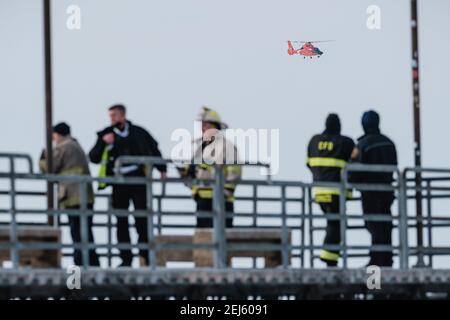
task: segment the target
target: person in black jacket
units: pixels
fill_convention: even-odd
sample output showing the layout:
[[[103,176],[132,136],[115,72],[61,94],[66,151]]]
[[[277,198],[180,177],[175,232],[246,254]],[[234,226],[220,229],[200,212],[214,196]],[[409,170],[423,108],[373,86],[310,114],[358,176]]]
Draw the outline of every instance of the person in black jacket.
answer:
[[[387,137],[381,133],[379,127],[380,119],[378,113],[371,110],[364,113],[362,117],[362,124],[365,134],[358,139],[358,142],[352,155],[352,161],[365,164],[397,165],[397,154],[395,144]],[[394,191],[361,191],[363,212],[367,215],[372,214],[380,214],[391,215],[391,208],[394,198]],[[372,245],[392,245],[392,221],[366,221],[366,226],[372,237]],[[352,182],[361,183],[384,184],[391,185],[393,181],[393,173],[379,172],[359,172],[351,174],[350,178]],[[392,251],[371,251],[369,265],[386,266],[392,266]]]
[[[133,124],[126,119],[126,108],[122,105],[114,105],[108,109],[111,122],[111,126],[97,133],[97,140],[95,145],[89,153],[89,157],[92,162],[97,164],[101,163],[99,176],[111,176],[115,174],[114,164],[116,159],[121,156],[147,156],[162,157],[161,153],[155,140],[146,130]],[[114,209],[123,209],[127,210],[132,200],[135,210],[145,210],[147,205],[146,202],[146,189],[145,185],[116,184],[112,186],[112,205]],[[119,243],[130,244],[130,239],[128,217],[121,216],[117,216],[117,238]],[[145,176],[145,166],[137,164],[125,164],[119,168],[121,175],[141,177]],[[135,217],[135,224],[139,239],[139,243],[148,243],[147,226],[147,218],[141,217]],[[131,266],[132,260],[132,251],[129,249],[120,250],[120,255],[122,262],[121,266]],[[161,172],[161,179],[166,177],[166,165],[154,165]],[[140,255],[148,265],[148,250],[140,250]],[[105,188],[106,184],[99,184],[100,189]]]
[[[345,166],[349,160],[355,144],[351,138],[341,135],[341,125],[338,115],[334,114],[329,114],[326,120],[326,127],[324,133],[313,136],[308,145],[308,157],[307,164],[313,175],[313,182],[341,182],[341,171]],[[339,188],[313,187],[313,192],[315,200],[320,206],[322,210],[325,214],[335,214],[339,213],[339,196],[340,192]],[[339,245],[341,240],[340,233],[340,222],[336,220],[327,219],[326,235],[324,241],[324,245]],[[326,263],[330,267],[337,266],[338,260],[340,255],[338,250],[330,250],[325,248],[320,251],[320,259]]]

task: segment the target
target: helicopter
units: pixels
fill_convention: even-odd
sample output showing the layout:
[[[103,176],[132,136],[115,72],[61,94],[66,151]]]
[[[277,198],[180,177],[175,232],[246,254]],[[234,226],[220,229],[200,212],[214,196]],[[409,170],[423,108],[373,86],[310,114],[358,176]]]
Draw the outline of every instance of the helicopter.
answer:
[[[293,41],[289,40],[287,41],[288,45],[288,51],[287,49],[288,54],[292,56],[297,54],[304,57],[305,60],[307,56],[308,57],[312,58],[311,59],[315,56],[319,58],[323,53],[319,48],[314,46],[313,43],[316,43],[329,42],[333,40],[315,41]],[[295,49],[293,45],[293,43],[303,43],[303,44],[299,49]]]

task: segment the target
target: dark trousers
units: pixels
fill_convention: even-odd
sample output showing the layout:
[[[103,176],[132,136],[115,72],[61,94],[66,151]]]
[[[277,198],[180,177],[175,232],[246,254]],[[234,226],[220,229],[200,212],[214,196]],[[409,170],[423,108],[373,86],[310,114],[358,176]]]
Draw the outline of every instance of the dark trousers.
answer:
[[[197,206],[197,211],[201,211],[210,212],[212,213],[213,209],[212,199],[195,198],[197,199],[195,199]],[[213,218],[203,217],[197,217],[197,228],[213,228]],[[225,201],[225,211],[228,212],[234,212],[234,206],[233,202]],[[226,228],[232,228],[233,224],[233,218],[226,218]]]
[[[70,230],[73,243],[81,243],[81,217],[77,216],[69,215],[68,217]],[[94,239],[92,230],[93,226],[93,217],[89,216],[87,219],[87,228],[88,240],[89,244],[94,244]],[[89,266],[100,266],[99,259],[95,249],[89,249]],[[74,249],[74,261],[75,265],[79,266],[83,265],[82,255],[82,251],[79,249]],[[75,206],[68,207],[65,209],[80,209],[79,205]],[[89,204],[87,209],[92,210],[93,209],[93,205]]]
[[[340,220],[334,220],[328,219],[326,225],[326,234],[324,240],[324,245],[339,245],[341,240],[340,229]],[[335,195],[332,195],[331,202],[327,202],[319,203],[320,206],[325,215],[328,214],[339,214],[339,196]],[[330,265],[336,265],[338,261],[330,261],[326,259],[322,259]],[[338,255],[340,251],[334,250],[324,249],[327,251],[334,254]]]
[[[362,192],[362,204],[364,215],[377,214],[391,215],[391,208],[394,198],[393,193],[383,192]],[[393,226],[391,221],[366,221],[365,225],[372,237],[372,245],[392,245],[392,230]],[[393,262],[393,256],[392,249],[388,251],[370,251],[370,260],[369,265],[386,266],[392,266]]]
[[[135,210],[146,210],[146,186],[142,185],[114,185],[112,193],[112,205],[114,209],[128,210],[131,200],[133,203]],[[116,216],[117,220],[117,240],[119,244],[131,244],[130,238],[128,216]],[[148,243],[147,224],[147,217],[135,217],[135,225],[138,235],[138,243]],[[122,265],[127,266],[131,266],[133,255],[131,249],[122,249],[120,252],[120,256],[122,260]],[[146,263],[148,263],[148,250],[140,249],[138,254],[145,259]]]

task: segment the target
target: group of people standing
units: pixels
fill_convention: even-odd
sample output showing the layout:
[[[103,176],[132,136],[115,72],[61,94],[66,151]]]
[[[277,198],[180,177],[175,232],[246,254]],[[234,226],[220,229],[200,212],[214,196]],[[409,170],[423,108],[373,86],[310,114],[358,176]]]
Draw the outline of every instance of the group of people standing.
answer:
[[[71,134],[70,126],[65,123],[60,123],[53,127],[53,163],[51,171],[46,166],[46,151],[42,153],[40,164],[41,171],[62,175],[90,175],[88,159],[93,163],[100,165],[99,177],[119,175],[135,177],[143,177],[148,174],[146,166],[139,164],[124,164],[119,167],[115,165],[117,159],[122,156],[141,156],[162,157],[157,142],[148,131],[126,119],[126,107],[119,104],[111,106],[108,110],[111,125],[98,132],[96,141],[87,158],[81,146]],[[315,182],[339,182],[341,178],[341,171],[349,161],[367,164],[382,164],[397,165],[397,157],[394,143],[379,131],[379,115],[374,111],[367,111],[362,118],[362,124],[365,134],[359,138],[356,146],[351,138],[341,135],[341,126],[339,117],[335,114],[328,115],[323,132],[312,137],[308,146],[308,157],[307,164],[311,171]],[[191,189],[193,198],[196,202],[198,212],[212,212],[213,189],[208,181],[214,178],[216,164],[221,164],[225,179],[224,192],[225,212],[234,212],[234,194],[235,186],[242,174],[238,161],[238,154],[235,146],[225,138],[223,131],[227,126],[222,122],[218,112],[204,106],[197,119],[202,123],[202,137],[195,141],[196,147],[193,159],[203,159],[202,163],[192,163],[177,169],[180,175]],[[127,210],[132,202],[135,210],[147,210],[147,196],[145,184],[112,184],[112,208],[118,210]],[[362,191],[362,205],[364,214],[382,214],[389,215],[394,196],[392,191]],[[320,257],[328,266],[337,266],[340,250],[330,250],[327,246],[340,244],[340,221],[333,219],[327,219],[326,235]],[[62,180],[59,184],[58,199],[60,209],[79,209],[81,205],[79,184]],[[339,213],[339,188],[314,187],[313,192],[315,200],[320,206],[324,213]],[[366,225],[372,236],[373,244],[391,245],[392,225],[391,221],[367,221]],[[379,173],[359,172],[351,175],[351,182],[357,182],[391,184],[393,180],[392,173]],[[122,244],[130,244],[130,237],[128,216],[117,216],[117,243]],[[392,266],[392,252],[375,250],[369,254],[371,258],[369,265]],[[135,217],[135,227],[138,234],[138,242],[142,244],[148,243],[147,217]],[[80,215],[69,215],[69,224],[73,242],[81,243]],[[133,258],[132,249],[120,249],[121,266],[131,266]],[[210,228],[214,225],[212,217],[197,217],[197,228]],[[94,209],[94,194],[92,185],[88,183],[87,198],[87,208]],[[89,266],[100,266],[99,259],[95,249],[89,249]],[[88,219],[88,242],[94,243],[92,215]],[[161,180],[167,178],[167,168],[165,164],[153,165],[160,172]],[[74,252],[74,264],[82,265],[82,253],[77,248]],[[140,249],[141,264],[148,264],[148,250]],[[233,227],[233,218],[226,218],[226,228]],[[97,188],[103,189],[109,186],[101,181]],[[235,160],[230,163],[230,157]]]
[[[40,164],[41,171],[62,175],[90,175],[88,161],[100,165],[99,177],[113,176],[118,173],[130,177],[144,177],[148,168],[140,164],[123,164],[117,169],[115,165],[117,159],[122,156],[141,156],[162,157],[157,142],[148,131],[126,119],[126,107],[120,104],[111,106],[108,110],[111,125],[97,132],[97,139],[87,158],[79,143],[71,134],[70,126],[64,122],[53,126],[53,139],[54,143],[52,171],[46,168],[46,151],[42,153]],[[233,213],[235,184],[241,177],[241,168],[237,163],[238,154],[234,145],[224,137],[223,130],[226,126],[217,112],[207,107],[203,107],[197,119],[202,123],[202,138],[193,142],[196,150],[193,159],[204,159],[202,164],[192,163],[177,169],[181,176],[185,179],[186,185],[191,188],[193,198],[196,202],[198,212],[212,212],[213,188],[208,180],[214,178],[216,168],[213,164],[221,164],[225,179],[224,192],[225,210]],[[145,184],[112,184],[112,208],[118,210],[127,210],[132,202],[135,210],[147,210],[147,196]],[[79,184],[62,180],[59,184],[58,201],[60,209],[79,209],[81,204]],[[128,216],[116,215],[117,243],[122,244],[130,244],[129,222]],[[147,217],[134,217],[136,230],[138,234],[138,243],[148,244]],[[77,243],[81,242],[80,215],[69,215],[69,224],[73,242]],[[121,267],[131,266],[133,258],[132,249],[120,249]],[[197,228],[211,228],[213,224],[213,217],[197,217]],[[89,249],[89,266],[99,266],[99,259],[95,249]],[[90,243],[94,243],[92,215],[88,217],[88,237]],[[88,184],[88,209],[92,209],[94,204],[93,186]],[[163,164],[153,165],[160,173],[161,179],[167,178],[167,167]],[[139,253],[141,264],[148,265],[148,250],[141,249]],[[75,249],[74,254],[74,264],[79,265],[83,264],[81,250]],[[226,227],[232,227],[232,218],[226,218]],[[101,181],[97,188],[103,189],[109,186]],[[237,161],[229,163],[230,155]]]
[[[325,123],[325,130],[320,134],[313,136],[308,145],[308,157],[307,164],[311,171],[315,182],[341,182],[341,171],[349,162],[373,165],[397,165],[397,154],[395,144],[386,136],[382,134],[379,127],[380,117],[375,111],[371,110],[363,114],[361,123],[365,134],[357,139],[357,144],[350,138],[341,134],[341,123],[337,114],[329,114]],[[386,188],[387,191],[361,190],[361,196],[362,208],[365,215],[375,214],[391,216],[391,208],[394,198],[394,193]],[[314,187],[313,192],[315,199],[325,214],[336,214],[340,212],[340,188],[334,188]],[[392,242],[392,221],[367,220],[365,224],[372,238],[372,244],[391,246]],[[359,183],[383,185],[390,186],[393,181],[393,172],[354,172],[349,174],[349,180],[353,183]],[[339,245],[341,241],[340,221],[335,219],[327,219],[326,233],[324,241],[325,246]],[[371,250],[369,265],[386,266],[393,266],[393,255],[392,250]],[[325,247],[320,251],[320,259],[330,267],[337,266],[340,257],[339,250],[332,250]],[[345,196],[351,198],[351,189]]]

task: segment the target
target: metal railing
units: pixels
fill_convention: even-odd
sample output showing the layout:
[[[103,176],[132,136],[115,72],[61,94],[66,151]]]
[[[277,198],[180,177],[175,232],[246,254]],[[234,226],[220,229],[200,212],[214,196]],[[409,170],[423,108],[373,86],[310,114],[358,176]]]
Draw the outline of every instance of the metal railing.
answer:
[[[342,182],[332,183],[306,183],[299,181],[283,181],[268,179],[254,180],[244,179],[238,182],[238,188],[250,188],[251,196],[236,195],[236,205],[250,202],[251,212],[244,212],[237,210],[233,213],[224,212],[223,187],[225,182],[222,170],[215,170],[215,177],[207,182],[212,184],[214,192],[213,201],[213,214],[206,212],[163,210],[162,201],[186,201],[192,198],[187,194],[172,194],[166,190],[168,185],[184,185],[185,179],[178,178],[156,179],[151,174],[151,168],[158,164],[171,164],[173,161],[144,157],[121,157],[116,164],[139,163],[148,167],[147,177],[128,177],[120,176],[101,178],[86,176],[65,176],[33,173],[31,157],[26,155],[8,154],[0,154],[0,158],[8,159],[10,166],[9,170],[0,173],[0,181],[9,181],[9,189],[0,191],[0,197],[9,197],[9,208],[0,208],[0,216],[9,216],[10,220],[3,223],[9,226],[10,241],[0,243],[0,250],[9,250],[13,267],[18,268],[20,251],[26,249],[62,250],[65,256],[70,255],[66,250],[80,249],[82,253],[83,267],[88,268],[89,249],[103,250],[100,256],[107,258],[107,266],[111,267],[115,249],[148,249],[149,268],[155,269],[157,252],[161,250],[182,250],[205,249],[214,250],[214,267],[220,269],[227,268],[227,256],[230,251],[279,251],[281,255],[281,267],[286,268],[294,268],[293,259],[299,259],[298,267],[305,268],[309,257],[309,267],[315,268],[316,251],[323,248],[340,251],[342,255],[342,268],[348,268],[348,260],[357,257],[366,256],[369,250],[377,251],[392,250],[399,259],[399,268],[406,269],[411,267],[410,258],[415,256],[420,260],[425,254],[429,259],[428,267],[432,267],[432,257],[450,255],[450,247],[433,247],[432,236],[434,228],[450,227],[450,216],[433,217],[431,203],[433,199],[450,199],[450,194],[443,194],[442,191],[450,191],[450,186],[434,186],[438,182],[442,183],[450,182],[450,170],[439,169],[409,168],[400,173],[397,167],[387,166],[348,165],[342,172]],[[18,237],[18,228],[24,223],[17,220],[18,215],[35,217],[51,215],[60,221],[59,217],[63,215],[79,216],[81,220],[81,243],[71,243],[22,242]],[[39,209],[22,209],[17,205],[19,197],[42,197],[46,195],[45,191],[18,190],[17,185],[18,181],[65,182],[80,183],[81,205],[79,210]],[[104,183],[122,185],[138,184],[147,186],[147,209],[132,211],[111,209],[110,194],[96,194],[96,198],[107,198],[109,205],[105,210],[89,210],[87,204],[87,186],[92,183]],[[395,191],[397,206],[397,213],[390,216],[379,214],[371,215],[351,214],[347,213],[347,201],[345,191],[354,188],[361,190],[384,191]],[[157,243],[156,236],[169,229],[185,230],[195,228],[195,224],[178,223],[172,224],[163,221],[165,217],[212,217],[214,228],[213,244],[173,243]],[[347,233],[364,226],[350,226],[349,221],[392,221],[399,234],[397,246],[371,245],[357,245],[350,243]],[[275,228],[281,232],[280,244],[228,243],[225,228],[226,217],[233,217],[236,222],[251,220],[249,224],[237,224],[239,228]],[[113,243],[112,230],[114,226],[114,217],[125,216],[147,217],[148,243],[129,244]],[[340,213],[325,215],[314,211],[314,202],[311,189],[318,186],[336,188],[340,189]],[[391,172],[397,176],[393,185],[356,184],[348,181],[349,171]],[[341,220],[341,241],[340,245],[326,246],[315,244],[315,240],[324,228],[316,226],[314,221]],[[106,223],[94,223],[94,228],[105,228],[107,233],[107,243],[89,243],[87,234],[88,216],[106,217]],[[408,213],[408,201],[414,197],[410,193],[417,190],[424,192],[428,210],[426,217],[419,219]],[[418,219],[424,221],[428,236],[428,245],[425,249],[414,246],[408,236],[408,229],[417,228]],[[424,177],[422,186],[412,186],[406,174],[419,171],[425,173],[447,174],[447,177]],[[30,163],[28,172],[16,172],[14,161],[21,158]],[[258,207],[262,203],[279,204],[280,210],[272,210],[268,213],[259,212]],[[280,195],[261,196],[259,191],[263,188],[277,189]],[[290,188],[300,192],[298,196],[288,196]],[[292,204],[299,205],[293,212],[287,208]],[[154,185],[161,185],[160,192],[155,194]],[[279,223],[261,223],[268,219]],[[64,226],[67,224],[59,224],[54,227]]]

